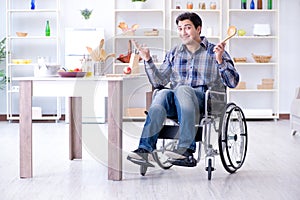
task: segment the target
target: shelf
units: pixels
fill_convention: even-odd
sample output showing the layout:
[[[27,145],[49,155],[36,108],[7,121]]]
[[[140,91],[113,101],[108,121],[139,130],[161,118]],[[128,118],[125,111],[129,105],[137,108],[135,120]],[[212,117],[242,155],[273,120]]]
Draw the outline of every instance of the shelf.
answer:
[[[251,62],[243,63],[235,62],[234,65],[237,66],[269,66],[273,65],[273,66],[278,64],[274,62],[270,63],[261,63]]]
[[[274,0],[273,5],[276,9],[268,10],[270,9],[239,9],[240,3],[233,0],[227,0],[228,9],[227,12],[227,25],[233,25],[240,29],[244,29],[248,33],[244,36],[234,36],[228,43],[227,50],[230,54],[232,58],[246,57],[248,62],[244,63],[234,62],[235,66],[239,73],[242,81],[247,85],[246,89],[228,89],[228,101],[236,102],[243,110],[246,116],[246,119],[275,119],[279,118],[278,112],[279,108],[279,75],[280,71],[279,52],[279,0]],[[253,35],[254,24],[270,24],[270,35],[260,36]],[[262,55],[272,55],[271,61],[267,63],[259,63],[255,62],[251,54]],[[257,89],[257,84],[273,84],[271,88],[275,89]],[[274,80],[274,82],[268,83],[261,81],[266,77]]]
[[[205,13],[219,13],[222,11],[218,9],[170,9],[171,12],[175,12],[179,13],[184,12],[190,12]]]
[[[59,26],[60,18],[60,0],[56,0],[48,2],[40,2],[39,8],[32,10],[28,8],[24,8],[22,2],[18,0],[6,0],[6,45],[7,49],[6,54],[6,69],[8,78],[6,82],[7,88],[6,102],[7,118],[9,120],[14,120],[19,119],[18,115],[19,111],[19,81],[14,79],[22,76],[33,76],[35,73],[35,66],[37,66],[37,62],[32,62],[36,57],[41,56],[50,60],[45,61],[60,64],[60,24]],[[57,97],[56,100],[48,100],[49,97],[44,97],[47,98],[47,102],[43,100],[37,99],[33,103],[33,108],[35,104],[41,104],[42,107],[51,105],[51,103],[56,104],[55,116],[38,118],[38,120],[59,120],[61,117],[61,106],[60,97]],[[44,36],[44,28],[41,28],[46,20],[50,20],[52,22],[51,26],[51,36]],[[30,30],[29,34],[25,37],[19,37],[15,34],[17,30]],[[30,64],[24,61],[18,64],[13,63],[14,59],[19,60],[30,60]]]
[[[20,40],[33,39],[44,39],[42,40],[46,39],[49,40],[47,39],[51,40],[58,39],[58,37],[56,36],[28,36],[24,37],[12,36],[8,36],[7,39],[16,39]]]
[[[249,92],[273,92],[271,93],[275,92],[278,92],[278,90],[274,89],[229,89],[228,92],[246,92],[244,93]]]
[[[252,9],[254,10],[248,9],[229,9],[228,12],[239,12],[244,14],[245,13],[274,13],[279,12],[275,9],[270,10],[268,9]]]
[[[164,10],[160,9],[115,9],[115,12],[130,12],[128,13],[137,12],[164,12]]]
[[[33,10],[25,9],[8,9],[7,12],[16,13],[41,13],[50,12],[48,13],[52,12],[55,13],[59,10],[55,9],[37,9]]]
[[[119,35],[115,36],[115,39],[164,39],[164,36],[159,36],[161,35],[157,36],[151,36],[135,35],[132,36],[128,35]]]

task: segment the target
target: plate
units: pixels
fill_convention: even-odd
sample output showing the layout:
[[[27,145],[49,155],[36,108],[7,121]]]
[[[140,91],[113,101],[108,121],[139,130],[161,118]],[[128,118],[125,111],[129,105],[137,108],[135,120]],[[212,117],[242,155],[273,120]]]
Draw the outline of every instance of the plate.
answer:
[[[59,76],[64,77],[84,77],[86,74],[86,72],[58,72]]]

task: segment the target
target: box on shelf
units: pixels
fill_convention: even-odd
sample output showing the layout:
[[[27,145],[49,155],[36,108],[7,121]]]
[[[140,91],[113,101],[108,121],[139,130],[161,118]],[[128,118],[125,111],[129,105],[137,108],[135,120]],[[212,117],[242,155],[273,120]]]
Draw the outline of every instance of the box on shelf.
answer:
[[[257,85],[257,89],[273,89],[274,81],[274,79],[267,78],[263,78],[265,79],[262,79],[262,84]]]
[[[241,83],[240,81],[235,89],[246,89],[246,82],[241,81]]]
[[[147,109],[145,108],[126,108],[125,112],[125,116],[128,117],[145,117],[145,113],[143,112]]]

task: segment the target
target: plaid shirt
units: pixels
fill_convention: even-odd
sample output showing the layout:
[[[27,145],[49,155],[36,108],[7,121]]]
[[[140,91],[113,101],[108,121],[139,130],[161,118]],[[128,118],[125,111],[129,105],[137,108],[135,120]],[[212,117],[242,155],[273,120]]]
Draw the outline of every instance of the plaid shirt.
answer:
[[[217,63],[213,49],[215,45],[209,42],[205,37],[201,37],[202,41],[200,44],[200,48],[194,53],[188,51],[185,45],[182,44],[175,47],[166,54],[163,64],[158,69],[150,58],[149,62],[145,62],[145,70],[149,79],[149,80],[154,87],[164,86],[170,83],[170,87],[173,89],[181,85],[188,85],[194,88],[203,86],[210,87],[222,87],[226,86],[232,88],[236,87],[239,81],[239,75],[235,68],[233,63],[228,53],[225,51],[223,55],[223,61],[221,65]]]

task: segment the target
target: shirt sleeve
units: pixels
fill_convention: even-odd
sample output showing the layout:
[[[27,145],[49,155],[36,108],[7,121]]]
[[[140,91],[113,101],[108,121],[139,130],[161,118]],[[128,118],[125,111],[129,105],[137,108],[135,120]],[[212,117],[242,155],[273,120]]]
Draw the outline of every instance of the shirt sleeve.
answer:
[[[150,60],[146,61],[144,61],[145,69],[145,71],[151,84],[156,88],[158,87],[167,85],[170,81],[170,77],[172,72],[171,55],[170,53],[167,53],[165,57],[165,59],[162,65],[158,68],[157,68],[152,59],[152,57]]]
[[[237,71],[234,66],[233,62],[227,52],[224,52],[222,64],[218,64],[216,61],[216,65],[219,70],[219,71],[223,84],[230,88],[235,88],[239,82],[239,75]]]

